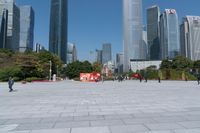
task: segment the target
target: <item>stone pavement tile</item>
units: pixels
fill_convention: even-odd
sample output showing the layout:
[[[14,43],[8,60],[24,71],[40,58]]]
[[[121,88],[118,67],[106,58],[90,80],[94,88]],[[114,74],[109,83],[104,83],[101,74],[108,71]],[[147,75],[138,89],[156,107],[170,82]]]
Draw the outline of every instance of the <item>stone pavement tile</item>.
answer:
[[[6,123],[7,119],[0,119],[0,125],[4,125],[3,124],[5,125],[5,121]]]
[[[179,124],[186,128],[200,128],[200,121],[187,121],[185,122],[181,122],[177,123]]]
[[[37,123],[41,121],[41,119],[39,118],[27,118],[23,119],[9,119],[4,123],[7,124],[24,124],[33,123]]]
[[[189,129],[179,130],[175,130],[174,133],[200,133],[200,128],[196,129]]]
[[[174,123],[158,123],[156,124],[144,124],[151,130],[165,130],[180,129],[184,129],[184,127],[178,124]]]
[[[49,129],[37,130],[33,130],[29,133],[70,133],[70,128],[65,128],[67,129]]]
[[[55,123],[58,119],[58,117],[51,117],[49,118],[42,118],[40,122],[41,123]]]
[[[172,131],[150,131],[148,132],[141,132],[144,133],[175,133]]]
[[[104,116],[96,115],[98,116],[93,115],[91,116],[74,116],[74,121],[87,121],[92,120],[90,121],[100,120],[104,120]]]
[[[149,131],[144,125],[125,125],[123,126],[111,126],[110,129],[112,133],[135,133]]]
[[[72,129],[71,133],[111,133],[108,127],[89,127],[85,128],[72,128]]]
[[[4,133],[29,133],[32,131],[30,130],[26,130],[28,131],[16,131],[6,132]],[[5,132],[1,132],[2,133],[3,133]]]
[[[154,120],[158,123],[164,123],[175,122],[179,122],[186,121],[186,118],[179,116],[167,116],[165,117],[154,117],[153,120]]]
[[[130,124],[144,124],[157,123],[156,121],[150,118],[134,118],[136,119],[132,118],[134,119],[121,119],[123,120],[125,124],[129,125]]]
[[[20,131],[23,130],[21,131],[26,130],[34,130],[45,129],[49,129],[53,128],[54,123],[38,123],[36,124],[21,124],[14,130],[19,131]]]
[[[200,115],[200,111],[191,111],[186,114],[193,115]]]
[[[81,127],[89,127],[90,126],[90,122],[88,121],[72,121],[74,122],[70,121],[68,122],[57,122],[54,127],[55,128],[66,128]]]
[[[57,120],[57,122],[64,122],[73,121],[74,117],[73,119],[73,116],[68,116],[70,117],[59,117]]]
[[[139,118],[145,118],[152,117],[150,118],[154,117],[158,117],[162,115],[159,113],[136,113],[132,115],[134,116],[132,117]]]
[[[133,118],[133,116],[128,114],[124,115],[104,115],[104,117],[106,120],[110,120],[123,119],[129,119]]]
[[[0,125],[0,132],[12,131],[12,130],[16,129],[18,125],[16,124],[12,124],[8,125]]]
[[[186,120],[193,121],[200,121],[200,115],[187,115],[183,117],[187,118],[186,119]]]
[[[121,120],[98,120],[96,121],[90,121],[91,126],[95,126],[93,127],[100,126],[109,126],[120,125],[124,125],[123,121]]]

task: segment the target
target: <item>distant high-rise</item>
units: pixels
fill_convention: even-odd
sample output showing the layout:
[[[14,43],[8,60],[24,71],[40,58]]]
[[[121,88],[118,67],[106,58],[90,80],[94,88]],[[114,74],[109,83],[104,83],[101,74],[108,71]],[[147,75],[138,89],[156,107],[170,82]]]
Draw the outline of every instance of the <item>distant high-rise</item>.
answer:
[[[96,49],[96,62],[97,62],[101,64],[102,64],[102,50],[100,50]]]
[[[41,51],[45,51],[45,50],[44,46],[40,45],[42,44],[36,43],[35,47],[36,51],[36,53],[40,53]]]
[[[5,48],[10,49],[14,51],[18,51],[19,49],[19,42],[20,34],[19,36],[20,26],[20,20],[19,22],[20,17],[20,13],[19,9],[15,4],[15,0],[0,0],[0,14],[4,14],[3,13],[5,9],[8,10],[8,21],[7,36]]]
[[[67,54],[67,8],[68,10],[67,6],[68,0],[51,0],[51,6],[50,21],[50,25],[49,42],[49,48],[50,52],[51,52],[59,56],[64,63],[67,63],[67,58],[66,60]]]
[[[123,0],[123,47],[124,59],[124,63],[123,68],[125,73],[126,72],[130,70],[130,60],[135,59],[145,59],[146,57],[146,51],[143,51],[143,39],[142,34],[143,30],[142,19],[142,0]]]
[[[27,50],[33,50],[33,46],[34,34],[34,12],[31,6],[21,6],[20,9],[20,38],[19,51],[21,52],[25,52]]]
[[[1,15],[0,13],[0,48],[5,48],[6,44],[7,36],[7,31],[8,17],[8,10],[4,9],[2,13]]]
[[[123,73],[123,59],[124,61],[123,53],[117,53],[116,56],[116,62],[117,72],[119,73]]]
[[[159,35],[159,29],[160,13],[160,8],[157,6],[153,6],[147,9],[147,32],[148,48],[148,59],[153,60],[159,60],[160,58],[160,52]]]
[[[103,43],[102,52],[102,64],[108,63],[107,62],[112,60],[112,55],[111,48],[111,44],[109,43],[105,43],[104,45]]]
[[[71,43],[68,43],[67,54],[67,63],[71,63],[77,60],[77,52],[75,44]]]
[[[180,28],[181,32],[181,55],[182,55],[195,61],[198,60],[200,60],[200,44],[199,46],[200,38],[200,16],[187,16],[183,19],[183,23],[182,23]]]
[[[178,16],[175,9],[166,9],[164,13],[160,16],[160,45],[161,59],[172,59],[176,57],[180,52],[180,40],[179,31]]]

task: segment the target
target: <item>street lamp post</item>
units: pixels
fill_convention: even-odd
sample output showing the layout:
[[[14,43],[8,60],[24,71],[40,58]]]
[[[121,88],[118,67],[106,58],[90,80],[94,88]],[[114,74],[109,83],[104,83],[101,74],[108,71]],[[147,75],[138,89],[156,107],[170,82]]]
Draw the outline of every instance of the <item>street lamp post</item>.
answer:
[[[49,81],[51,81],[51,77],[52,73],[51,75],[52,71],[52,63],[50,59],[49,63],[50,67],[49,68]]]

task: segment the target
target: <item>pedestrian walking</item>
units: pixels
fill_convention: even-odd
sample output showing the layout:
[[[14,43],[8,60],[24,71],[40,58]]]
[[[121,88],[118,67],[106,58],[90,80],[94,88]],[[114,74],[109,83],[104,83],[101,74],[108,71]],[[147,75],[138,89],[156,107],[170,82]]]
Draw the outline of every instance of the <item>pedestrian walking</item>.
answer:
[[[197,77],[198,86],[200,83],[200,73]]]
[[[158,78],[158,82],[161,83],[161,80],[159,75]]]
[[[8,84],[9,88],[9,92],[12,92],[13,90],[12,86],[14,85],[14,81],[13,77],[9,77]]]

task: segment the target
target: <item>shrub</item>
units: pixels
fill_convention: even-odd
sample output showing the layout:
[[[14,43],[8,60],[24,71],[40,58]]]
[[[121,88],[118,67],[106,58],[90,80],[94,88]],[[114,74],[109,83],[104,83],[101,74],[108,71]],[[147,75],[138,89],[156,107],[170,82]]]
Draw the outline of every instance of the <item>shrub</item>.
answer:
[[[0,69],[0,81],[8,81],[9,77],[12,76],[16,78],[19,77],[21,77],[21,69],[18,67],[6,67],[8,68],[4,68]],[[17,78],[19,79],[15,79],[17,80],[21,80],[21,78]]]

